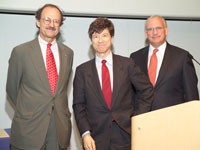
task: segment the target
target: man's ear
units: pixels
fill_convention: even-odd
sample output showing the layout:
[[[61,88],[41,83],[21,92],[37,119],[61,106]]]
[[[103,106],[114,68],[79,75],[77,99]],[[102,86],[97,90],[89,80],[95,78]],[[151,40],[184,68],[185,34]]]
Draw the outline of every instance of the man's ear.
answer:
[[[147,38],[147,31],[145,29],[144,33],[146,38]]]
[[[168,33],[168,27],[166,27],[165,29],[166,37]]]
[[[39,29],[40,27],[40,22],[37,18],[36,20],[36,25]]]

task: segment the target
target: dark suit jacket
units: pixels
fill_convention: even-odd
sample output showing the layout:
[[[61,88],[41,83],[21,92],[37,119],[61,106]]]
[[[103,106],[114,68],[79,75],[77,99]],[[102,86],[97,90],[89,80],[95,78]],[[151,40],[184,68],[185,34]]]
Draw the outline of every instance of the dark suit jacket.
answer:
[[[193,63],[191,59],[188,54],[190,54],[188,52],[180,48],[171,45],[167,43],[166,49],[161,67],[159,73],[155,86],[154,91],[154,99],[152,107],[152,110],[163,108],[174,105],[193,100],[198,100],[199,96],[197,87],[197,83],[198,81]],[[136,64],[140,66],[141,70],[148,76],[148,56],[149,46],[146,47],[141,49],[131,54],[131,58],[135,61]]]
[[[131,134],[131,117],[133,116],[134,112],[132,96],[133,92],[132,87],[132,83],[138,91],[138,94],[140,98],[140,105],[139,107],[142,112],[137,113],[143,113],[148,111],[152,108],[150,108],[153,96],[153,88],[148,79],[140,70],[131,59],[116,55],[113,55],[113,88],[111,104],[111,110],[109,110],[104,99],[99,80],[95,62],[95,59],[89,61],[77,67],[75,76],[74,80],[73,103],[73,107],[76,121],[81,135],[86,131],[91,131],[91,136],[94,138],[97,150],[106,150],[109,146],[111,126],[112,124],[112,118],[114,118],[120,128],[129,134]]]
[[[66,148],[69,144],[71,132],[71,124],[70,117],[71,115],[68,108],[67,87],[72,67],[73,57],[73,52],[71,49],[60,43],[58,43],[59,54],[60,58],[60,70],[56,87],[54,97],[52,95],[41,51],[39,43],[37,38],[32,41],[25,43],[14,48],[12,52],[11,57],[9,61],[9,65],[7,83],[7,94],[10,101],[14,104],[15,110],[14,118],[13,118],[11,130],[11,144],[19,148],[32,150],[33,149],[40,149],[44,142],[49,124],[52,107],[53,103],[55,106],[55,111],[57,131],[59,142],[61,147]]]

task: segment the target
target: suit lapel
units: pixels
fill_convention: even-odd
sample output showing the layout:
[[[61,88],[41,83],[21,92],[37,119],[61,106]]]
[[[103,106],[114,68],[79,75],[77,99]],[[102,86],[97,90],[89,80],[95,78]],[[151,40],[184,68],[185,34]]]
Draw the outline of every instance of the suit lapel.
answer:
[[[119,61],[115,55],[113,53],[113,89],[112,96],[111,105],[111,109],[114,105],[115,101],[117,98],[118,92],[120,85],[120,80],[119,80],[123,75],[124,71],[123,73],[123,67],[121,66],[121,62],[119,62]]]
[[[145,73],[148,78],[149,78],[148,71],[148,60],[149,46],[145,47],[144,49],[142,49],[141,53],[138,54],[140,55],[136,55],[134,59],[135,59],[135,63],[140,67],[141,71]]]
[[[141,65],[141,69],[145,71],[144,72],[148,77],[148,58],[149,46],[145,48],[143,52],[144,57],[141,57],[142,61],[141,59],[142,62]]]
[[[55,91],[55,96],[57,92],[59,87],[61,87],[58,85],[62,84],[62,79],[66,77],[63,76],[65,75],[65,71],[66,71],[68,66],[66,66],[68,59],[67,60],[67,55],[63,48],[61,44],[57,43],[58,44],[58,48],[59,54],[60,65],[59,68],[60,66],[58,78]]]
[[[43,83],[43,84],[47,90],[51,93],[51,91],[48,78],[47,75],[47,74],[44,62],[42,55],[41,49],[37,38],[31,43],[31,50],[32,48],[31,52],[30,57],[31,55],[31,59],[35,67],[36,71],[37,71],[39,76],[40,76],[40,78]]]
[[[170,50],[168,43],[167,45],[164,56],[160,70],[158,76],[155,86],[155,88],[159,86],[159,85],[163,80],[163,79],[167,72],[167,70],[169,70],[171,55],[173,55]]]
[[[90,80],[93,82],[91,82],[93,86],[91,87],[93,87],[92,90],[94,90],[95,95],[96,93],[96,98],[97,96],[99,101],[107,110],[108,108],[104,98],[101,87],[98,75],[95,62],[95,60],[94,58],[91,62],[91,71],[87,70],[88,72],[88,77],[92,79]]]

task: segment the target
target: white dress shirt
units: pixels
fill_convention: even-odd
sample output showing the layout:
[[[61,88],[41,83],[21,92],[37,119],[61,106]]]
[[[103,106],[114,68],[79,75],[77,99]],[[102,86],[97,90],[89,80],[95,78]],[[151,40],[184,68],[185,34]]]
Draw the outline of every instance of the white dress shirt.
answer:
[[[55,40],[50,44],[52,44],[51,48],[54,58],[55,61],[58,74],[59,74],[60,64],[59,57],[58,46],[56,40]],[[39,43],[41,50],[45,66],[46,68],[46,54],[47,46],[48,42],[47,42],[40,37],[40,34],[38,37]]]
[[[158,50],[158,52],[156,54],[158,62],[157,65],[157,69],[155,83],[156,83],[159,73],[162,63],[164,56],[167,43],[165,41],[161,46],[157,48]],[[148,68],[149,66],[151,57],[153,53],[153,51],[155,48],[151,45],[149,46],[148,61]]]

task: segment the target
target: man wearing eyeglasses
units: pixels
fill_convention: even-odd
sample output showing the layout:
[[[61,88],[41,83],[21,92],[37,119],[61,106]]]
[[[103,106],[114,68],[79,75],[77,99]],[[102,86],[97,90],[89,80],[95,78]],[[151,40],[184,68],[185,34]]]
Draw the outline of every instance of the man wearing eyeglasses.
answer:
[[[46,4],[36,12],[36,24],[39,29],[39,34],[37,38],[29,42],[20,45],[14,48],[9,61],[9,65],[7,83],[7,87],[6,87],[8,98],[13,105],[15,110],[15,114],[12,122],[11,133],[11,150],[57,150],[66,149],[69,145],[71,133],[71,127],[70,114],[68,106],[67,89],[69,79],[72,68],[73,58],[73,51],[69,48],[56,40],[56,38],[60,31],[60,27],[63,23],[63,15],[61,10],[57,6],[50,4]]]
[[[166,41],[166,37],[168,33],[168,29],[167,24],[164,18],[156,15],[150,17],[146,20],[145,27],[145,34],[149,42],[149,45],[133,53],[129,56],[134,60],[136,64],[140,66],[141,70],[146,73],[154,87],[154,99],[152,105],[152,110],[155,110],[163,108],[182,103],[193,100],[198,100],[199,98],[197,83],[198,81],[194,66],[190,56],[189,52],[177,47],[170,44]]]

